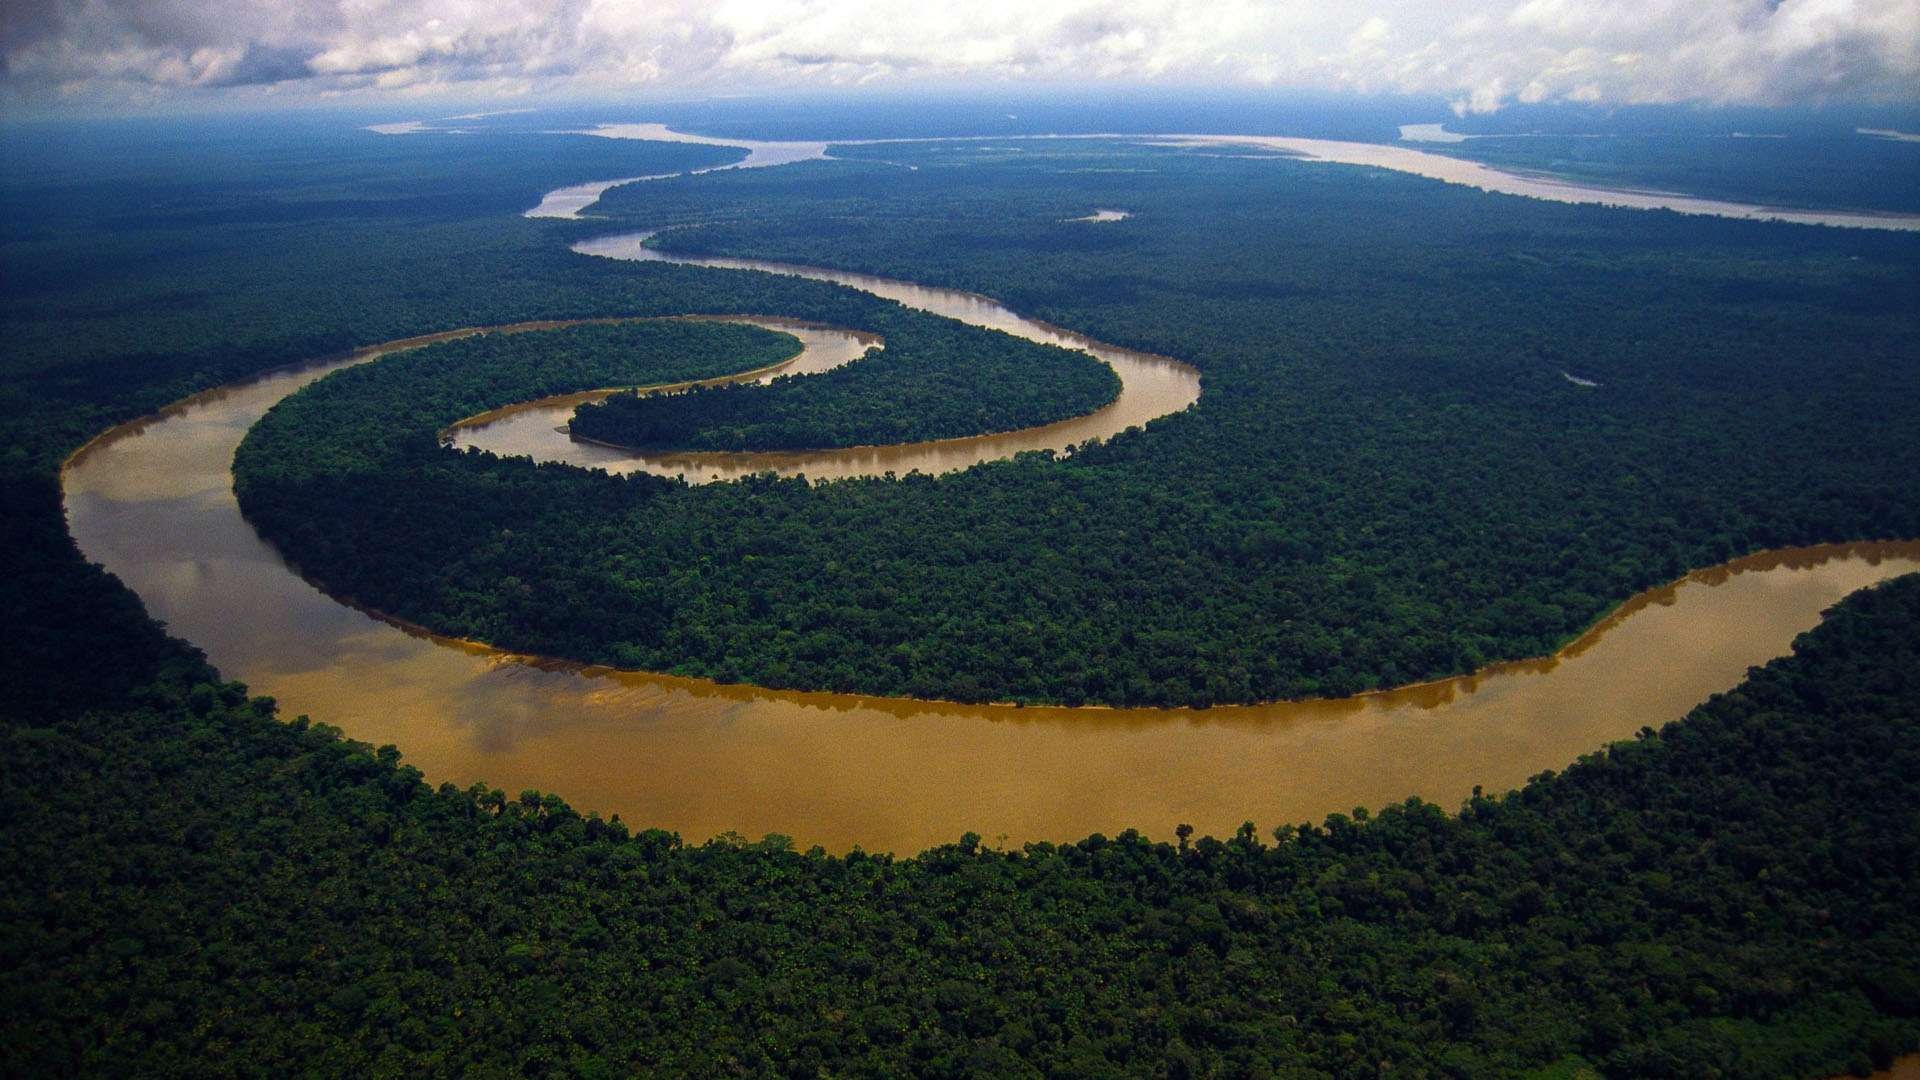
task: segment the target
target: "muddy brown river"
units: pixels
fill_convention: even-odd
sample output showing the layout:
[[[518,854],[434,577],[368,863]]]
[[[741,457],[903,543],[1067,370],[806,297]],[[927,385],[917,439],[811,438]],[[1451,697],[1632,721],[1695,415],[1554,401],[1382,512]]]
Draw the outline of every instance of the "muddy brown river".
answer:
[[[1852,544],[1769,553],[1703,572],[1636,598],[1557,656],[1392,692],[1339,700],[1183,711],[982,707],[828,694],[788,693],[529,658],[410,631],[335,601],[299,577],[242,519],[232,494],[231,457],[244,434],[272,404],[330,370],[472,330],[401,341],[211,391],[103,435],[74,456],[62,473],[69,525],[82,551],[127,582],[170,630],[200,646],[225,675],[370,744],[394,743],[431,780],[557,791],[577,807],[702,839],[724,832],[788,834],[804,845],[913,852],[973,830],[994,841],[1063,840],[1133,827],[1164,839],[1180,821],[1220,835],[1251,819],[1264,828],[1419,795],[1451,807],[1478,785],[1498,792],[1648,725],[1662,725],[1776,655],[1847,592],[1920,568],[1920,543]],[[1192,369],[1026,321],[987,299],[823,270],[806,273],[861,288],[911,290],[914,306],[1094,351],[1123,374],[1121,401],[1079,421],[981,440],[850,451],[779,465],[818,475],[956,468],[1037,445],[1063,445],[1192,404],[1199,391]],[[553,415],[525,409],[461,434],[469,443],[604,466],[554,430]],[[799,326],[807,351],[792,364],[831,366],[877,343],[856,333]],[[742,462],[632,462],[630,466],[727,474]],[[631,257],[639,242],[630,236],[582,245],[595,254]]]

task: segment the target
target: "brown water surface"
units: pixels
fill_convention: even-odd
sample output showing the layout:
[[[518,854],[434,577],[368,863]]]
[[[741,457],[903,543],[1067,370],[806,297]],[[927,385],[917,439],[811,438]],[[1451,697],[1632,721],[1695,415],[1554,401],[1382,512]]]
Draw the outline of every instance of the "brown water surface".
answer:
[[[593,130],[577,133],[612,138],[688,143],[738,148],[747,152],[740,161],[679,172],[593,181],[565,186],[546,193],[539,204],[523,213],[524,217],[577,219],[610,188],[627,184],[743,168],[758,168],[825,158],[827,145],[823,143],[783,143],[716,139],[675,132],[658,123],[602,124]]]
[[[1920,1053],[1896,1059],[1888,1069],[1875,1071],[1865,1080],[1920,1080]],[[1852,1080],[1851,1073],[1828,1078],[1828,1080]]]
[[[1747,667],[1778,655],[1830,605],[1853,590],[1920,567],[1920,543],[1855,544],[1767,554],[1701,573],[1638,599],[1558,657],[1389,693],[1342,700],[1192,711],[1021,709],[779,692],[535,660],[409,632],[337,602],[298,577],[240,516],[231,491],[230,458],[245,432],[274,402],[328,371],[392,349],[391,345],[196,396],[151,419],[112,430],[75,456],[63,473],[69,525],[83,552],[122,578],[172,631],[202,647],[225,674],[369,743],[394,743],[432,780],[558,791],[578,806],[700,839],[725,831],[792,834],[802,844],[913,851],[971,830],[1012,843],[1137,827],[1164,838],[1179,821],[1217,835],[1250,818],[1264,827],[1420,795],[1452,806],[1478,784],[1500,791],[1650,724],[1659,725],[1740,680]]]
[[[580,219],[583,211],[596,202],[611,188],[631,183],[672,178],[683,174],[667,173],[586,182],[562,187],[546,193],[537,205],[523,212],[522,217],[534,218]]]

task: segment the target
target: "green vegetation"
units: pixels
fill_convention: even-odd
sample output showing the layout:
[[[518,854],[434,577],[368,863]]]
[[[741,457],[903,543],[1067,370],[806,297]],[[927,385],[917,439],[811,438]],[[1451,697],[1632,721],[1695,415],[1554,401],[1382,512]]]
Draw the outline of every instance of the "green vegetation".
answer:
[[[0,903],[0,1047],[21,1072],[126,1074],[452,1072],[490,1074],[1086,1075],[1465,1076],[1571,1075],[1580,1059],[1618,1077],[1811,1077],[1886,1058],[1920,1040],[1920,822],[1909,779],[1920,769],[1920,576],[1855,596],[1784,659],[1665,730],[1593,755],[1506,798],[1473,798],[1458,817],[1418,802],[1258,836],[1153,845],[1133,833],[1001,853],[967,837],[914,859],[793,852],[781,837],[695,846],[576,813],[554,796],[426,787],[393,749],[358,746],[302,719],[286,725],[238,686],[163,680],[109,710],[9,716],[0,734],[13,780],[0,789],[0,864],[10,885]]]
[[[1199,365],[1207,383],[1200,407],[1058,461],[1040,455],[934,479],[720,485],[643,500],[582,499],[555,469],[535,527],[471,502],[477,469],[519,478],[518,465],[471,463],[458,484],[383,480],[274,492],[252,483],[248,508],[310,573],[386,611],[512,648],[734,682],[958,699],[1181,705],[1342,694],[1466,671],[1491,660],[1548,653],[1633,592],[1756,549],[1811,542],[1920,536],[1920,314],[1920,239],[1501,200],[1409,177],[1271,160],[1245,161],[1114,147],[1022,147],[864,148],[924,163],[917,173],[847,164],[710,176],[714,187],[614,191],[601,207],[646,227],[697,209],[734,223],[667,233],[669,245],[873,271],[993,293],[1045,319]],[[806,283],[713,273],[712,296],[759,284],[754,311],[822,318]],[[1137,216],[1110,226],[1062,221],[1091,205],[1128,206]],[[509,576],[552,584],[536,612],[510,594]],[[647,304],[688,296],[666,273],[648,281]],[[754,387],[717,398],[773,402],[780,391]],[[399,484],[417,516],[391,520]],[[1084,173],[1119,161],[1153,171]],[[828,319],[899,336],[869,319]],[[297,436],[325,442],[324,424]]]
[[[682,396],[622,394],[577,408],[570,424],[576,434],[625,447],[709,450],[788,450],[896,444],[1017,430],[1091,412],[1115,399],[1121,384],[1112,370],[1089,356],[1038,347],[996,331],[983,332],[958,323],[946,323],[942,333],[928,325],[912,339],[911,348],[889,347],[858,364],[812,375],[783,377],[766,386],[738,385],[695,390]]]
[[[95,125],[9,140],[0,210],[0,309],[9,345],[0,355],[0,408],[8,442],[43,464],[106,427],[186,395],[261,370],[385,340],[465,326],[550,318],[651,313],[557,275],[556,266],[580,261],[551,240],[556,224],[519,218],[547,189],[593,175],[618,176],[722,163],[739,155],[716,148],[545,138],[538,154],[516,140],[409,139],[333,129],[309,130],[290,120],[264,135],[219,124],[186,125],[189,135],[130,124]]]
[[[462,605],[460,623],[476,634],[531,624],[550,634],[569,634],[566,623],[591,607],[594,619],[645,618],[646,606],[632,602],[633,590],[620,577],[573,579],[542,570],[553,542],[578,524],[579,507],[593,506],[602,517],[619,515],[683,484],[645,475],[629,479],[472,451],[464,455],[442,446],[437,433],[454,422],[494,408],[551,395],[622,384],[676,382],[756,369],[794,355],[800,344],[793,336],[742,324],[663,320],[476,337],[412,350],[335,373],[281,402],[247,435],[235,458],[236,493],[263,536],[297,555],[302,568],[347,595],[375,604],[387,602],[381,582],[389,566],[356,558],[351,545],[409,533],[407,522],[432,517],[438,540],[413,555],[413,575],[437,578],[442,604]],[[473,546],[503,566],[504,588],[447,572],[444,554]],[[350,503],[361,509],[356,527],[339,528],[309,514],[318,507]],[[571,558],[579,544],[605,544],[613,539],[598,532],[566,540],[562,548]],[[517,588],[524,579],[542,587]]]

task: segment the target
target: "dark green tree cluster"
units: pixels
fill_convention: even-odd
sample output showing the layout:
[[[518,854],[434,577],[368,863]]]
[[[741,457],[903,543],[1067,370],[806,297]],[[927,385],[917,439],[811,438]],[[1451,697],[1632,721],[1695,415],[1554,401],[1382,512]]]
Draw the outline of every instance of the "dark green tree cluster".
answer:
[[[573,433],[620,446],[728,451],[808,449],[897,444],[1016,430],[1088,413],[1113,400],[1120,389],[1117,375],[1090,356],[1037,347],[997,331],[979,331],[959,323],[947,323],[942,334],[929,330],[914,337],[910,348],[890,347],[852,365],[820,374],[781,377],[769,385],[740,385],[695,389],[683,395],[618,395],[577,408],[570,425]]]
[[[1920,828],[1910,779],[1920,767],[1920,576],[1854,596],[1783,659],[1663,731],[1596,753],[1505,798],[1474,797],[1457,816],[1419,801],[1259,835],[1154,844],[1133,832],[999,852],[969,836],[914,858],[793,851],[789,840],[723,838],[698,846],[576,812],[555,795],[425,786],[392,748],[359,745],[204,676],[160,681],[107,708],[4,715],[0,848],[0,1050],[12,1071],[43,1074],[456,1073],[484,1075],[1427,1076],[1811,1077],[1885,1062],[1920,1039]]]

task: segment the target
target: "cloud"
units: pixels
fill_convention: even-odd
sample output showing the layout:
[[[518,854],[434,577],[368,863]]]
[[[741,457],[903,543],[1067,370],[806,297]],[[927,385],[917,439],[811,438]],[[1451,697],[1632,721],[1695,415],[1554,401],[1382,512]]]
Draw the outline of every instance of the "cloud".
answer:
[[[10,98],[239,94],[260,88],[369,97],[450,89],[596,91],[652,87],[702,90],[932,81],[1094,81],[1235,84],[1443,95],[1461,112],[1486,112],[1516,101],[1808,104],[1837,100],[1911,102],[1920,97],[1920,0],[1369,0],[1346,6],[1260,0],[970,0],[965,5],[906,0],[11,0],[0,8],[0,83]]]

